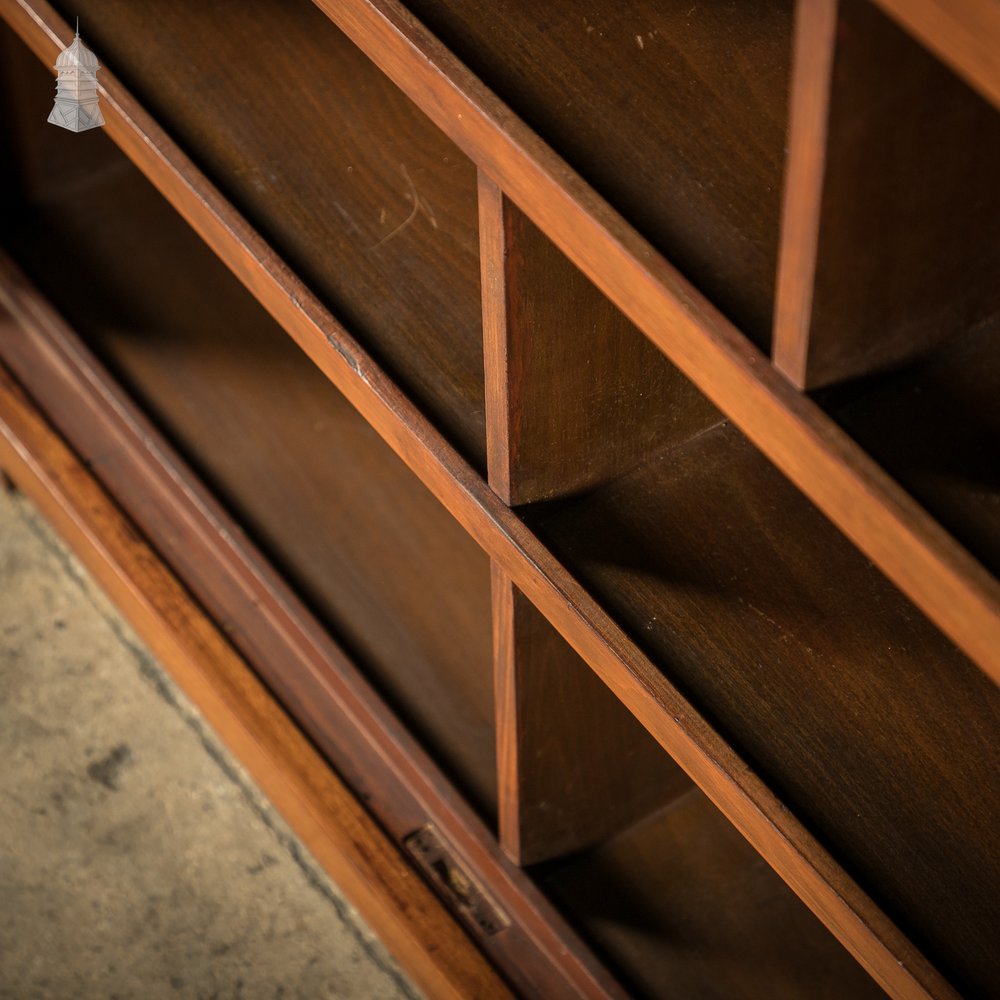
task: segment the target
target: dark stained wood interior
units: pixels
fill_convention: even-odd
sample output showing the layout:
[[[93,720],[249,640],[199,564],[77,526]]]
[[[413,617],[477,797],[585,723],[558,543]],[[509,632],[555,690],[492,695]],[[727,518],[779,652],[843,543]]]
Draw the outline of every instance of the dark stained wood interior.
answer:
[[[421,756],[403,762],[422,826],[426,782],[454,805],[464,796],[500,834],[454,838],[503,884],[517,941],[490,952],[523,982],[559,983],[567,996],[616,994],[588,948],[564,928],[536,883],[640,996],[862,998],[879,992],[767,864],[771,864],[896,997],[945,1000],[996,993],[996,816],[1000,814],[998,642],[1000,330],[997,325],[1000,132],[996,113],[865,0],[840,0],[840,29],[823,35],[835,57],[828,157],[795,211],[811,207],[818,253],[796,290],[809,303],[809,402],[713,308],[717,306],[761,347],[769,347],[785,136],[791,0],[700,5],[638,0],[594,6],[413,0],[409,5],[614,207],[608,207],[392,0],[243,5],[82,0],[84,35],[181,148],[115,83],[108,131],[72,135],[44,124],[53,89],[48,71],[0,30],[0,77],[13,106],[0,128],[17,153],[0,161],[2,242],[210,487],[455,782],[459,793]],[[52,14],[43,0],[0,0],[0,13],[41,53]],[[864,548],[982,667],[971,663],[859,550]],[[856,548],[756,448],[770,455],[861,548]],[[707,792],[686,793],[665,747]],[[210,612],[233,638],[251,617]],[[188,216],[249,292],[180,220]],[[490,556],[505,588],[490,609]],[[979,566],[909,498],[913,497],[970,550]],[[705,301],[628,224],[711,297]],[[512,874],[500,849],[538,867]],[[334,315],[357,337],[352,359]],[[126,156],[168,193],[164,203]],[[475,164],[402,94],[408,92]],[[982,0],[956,0],[956,18]]]
[[[811,388],[894,368],[1000,314],[1000,113],[868,0],[840,0],[833,67],[812,309],[806,323],[808,345],[803,384]]]
[[[9,250],[104,362],[115,372],[413,727],[489,819],[495,815],[489,561],[479,548],[129,163],[96,131],[83,138],[104,150],[107,162],[88,185],[82,176],[60,194],[50,193],[6,239]],[[51,129],[57,140],[73,143],[81,137]]]
[[[501,570],[494,566],[493,587],[501,848],[524,866],[597,845],[690,789],[690,780]]]
[[[673,0],[630,0],[602,5],[576,0],[549,5],[516,0],[411,0],[406,5],[476,73],[697,286],[764,349],[769,343],[778,239],[791,32],[791,0],[697,4]]]
[[[1000,887],[981,861],[992,849],[1000,789],[993,744],[1000,720],[1000,691],[919,614],[731,425],[725,424],[662,454],[629,475],[578,498],[523,509],[524,518],[666,672],[916,942],[967,988],[980,988],[998,975],[991,919]]]
[[[681,440],[723,419],[719,412],[486,177],[480,180],[480,214],[489,433],[489,484],[511,505],[547,500],[584,490],[623,473],[669,442]]]
[[[819,997],[871,1000],[886,996],[696,788],[594,850],[538,869],[538,879],[569,917],[588,935],[639,997],[744,1000],[814,1000]]]
[[[312,3],[270,1],[252,5],[85,0],[75,5],[55,4],[69,21],[79,14],[86,39],[101,60],[137,94],[184,149],[470,460],[485,471],[485,438],[475,169],[470,162]]]
[[[939,348],[935,353],[892,373],[859,381],[820,396],[827,410],[884,467],[996,576],[1000,576],[1000,347],[1000,316],[984,322],[975,330]]]

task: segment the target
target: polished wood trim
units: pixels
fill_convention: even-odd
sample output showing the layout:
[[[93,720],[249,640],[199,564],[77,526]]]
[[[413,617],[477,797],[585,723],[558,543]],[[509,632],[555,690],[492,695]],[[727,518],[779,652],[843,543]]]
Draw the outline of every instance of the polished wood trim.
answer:
[[[479,936],[479,944],[521,991],[542,990],[550,997],[618,998],[625,994],[523,872],[501,855],[494,835],[465,802],[349,659],[167,442],[9,258],[0,251],[0,298],[15,315],[18,323],[0,324],[0,357],[46,413],[48,418],[217,623],[222,623],[228,637],[398,843],[429,822],[455,850],[469,873],[485,885],[512,922],[501,935]]]
[[[260,682],[80,462],[44,421],[6,372],[0,368],[0,462],[19,487],[34,502],[87,566],[223,741],[246,768],[312,854],[374,928],[419,988],[434,997],[512,997],[511,993],[448,912]]]
[[[779,256],[778,279],[772,353],[775,366],[799,389],[806,388],[811,311],[818,248],[833,61],[836,42],[838,0],[801,0],[796,4],[789,137]]]
[[[514,628],[514,587],[509,577],[493,562],[491,572],[495,712],[498,779],[498,839],[502,850],[517,863],[529,863],[528,854],[522,849],[521,822],[520,738],[518,711],[519,679],[517,675],[517,638]]]
[[[1000,109],[1000,5],[994,0],[872,0],[996,106]]]
[[[368,55],[383,42],[388,47],[384,61],[404,80],[403,88],[455,139],[503,185],[504,189],[563,251],[860,549],[994,680],[1000,681],[1000,584],[811,401],[797,393],[752,345],[522,125],[491,96],[486,101],[501,118],[490,117],[406,36],[372,7],[358,34]],[[375,386],[361,367],[362,350],[106,69],[102,85],[108,132],[262,303],[302,345],[392,446],[396,447],[357,398]],[[71,31],[42,0],[0,0],[0,10],[42,59],[50,62]],[[399,16],[412,32],[477,93],[485,89],[407,16]],[[518,137],[535,149],[529,156],[514,141]],[[465,111],[442,111],[444,98]],[[389,406],[393,417],[406,420],[398,406]],[[396,449],[418,474],[407,453]],[[345,3],[344,18],[355,7]]]
[[[489,503],[494,516],[489,524],[502,535],[498,552],[507,571],[542,609],[582,656],[589,657],[599,676],[697,782],[743,834],[871,971],[873,965],[889,969],[888,981],[909,983],[912,975],[934,982],[936,974],[894,927],[703,720],[568,575],[497,498],[480,483],[480,499]],[[46,307],[12,280],[9,265],[0,292],[22,325],[37,328],[46,321]],[[418,754],[401,773],[402,781],[411,782],[423,802],[429,802],[426,777],[421,775]],[[483,850],[464,843],[467,858],[484,870]],[[917,996],[952,996],[940,983],[940,988],[917,992]],[[604,995],[592,985],[582,995]],[[476,480],[469,476],[469,489],[476,489]],[[587,975],[582,973],[577,981],[586,985]],[[408,745],[404,739],[400,750],[405,756]],[[617,995],[613,988],[605,987],[608,994]],[[38,356],[24,358],[30,365]],[[559,939],[553,934],[550,949]]]
[[[500,568],[548,618],[624,704],[694,780],[743,835],[871,973],[894,996],[951,998],[954,994],[923,957],[709,725],[489,489],[469,470],[464,482],[477,503],[459,510],[468,529],[496,560]],[[11,296],[11,282],[0,282],[5,303],[22,323],[35,323],[39,304],[20,292]]]

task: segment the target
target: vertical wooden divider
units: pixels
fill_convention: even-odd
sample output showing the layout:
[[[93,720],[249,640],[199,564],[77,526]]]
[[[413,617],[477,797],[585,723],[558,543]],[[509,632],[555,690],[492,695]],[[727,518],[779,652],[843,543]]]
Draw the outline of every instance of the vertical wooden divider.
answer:
[[[997,110],[868,0],[798,0],[795,25],[789,141],[773,339],[773,364],[800,389],[813,389],[889,370],[914,360],[996,316],[1000,308],[1000,190],[1000,119]]]
[[[496,703],[498,716],[499,828],[501,848],[521,865],[544,861],[598,844],[685,792],[692,782],[503,572],[494,563],[493,586]]]
[[[479,190],[489,476],[492,488],[511,506],[567,497],[623,473],[675,439],[684,439],[720,419],[716,411],[481,172]],[[689,789],[690,781],[497,565],[493,566],[493,611],[500,845],[519,864],[536,863],[597,844]]]
[[[803,389],[807,382],[810,324],[819,236],[823,180],[826,158],[827,127],[839,0],[812,0],[796,4],[787,163],[780,244],[772,354],[775,366],[796,386]]]

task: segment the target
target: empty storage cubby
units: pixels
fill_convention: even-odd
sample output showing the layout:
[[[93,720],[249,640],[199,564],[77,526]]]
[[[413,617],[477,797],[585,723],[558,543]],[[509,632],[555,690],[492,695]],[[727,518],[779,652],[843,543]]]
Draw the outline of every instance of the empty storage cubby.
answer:
[[[989,853],[999,791],[991,741],[1000,717],[1000,698],[994,685],[957,651],[730,425],[724,424],[686,443],[667,449],[630,473],[588,494],[524,513],[527,520],[635,639],[919,947],[959,982],[987,984],[996,973],[990,926],[998,887],[980,863]]]
[[[76,135],[50,128],[34,107],[22,124],[37,122],[39,146],[65,167],[51,182],[29,181],[24,213],[6,220],[2,240],[9,253],[172,442],[458,784],[488,819],[496,813],[488,559],[457,523],[109,140],[99,132]],[[95,473],[118,458],[111,454],[95,456]],[[47,100],[47,74],[37,66],[43,87],[31,90]],[[20,164],[30,181],[30,157]]]
[[[1000,797],[991,743],[1000,714],[1000,698],[994,685],[960,654],[730,425],[724,424],[688,442],[670,447],[627,475],[585,495],[523,511],[525,519],[639,644],[910,936],[959,981],[988,982],[996,973],[989,929],[997,888],[980,863],[990,850],[992,822]]]
[[[996,330],[1000,308],[1000,113],[869,0],[821,0],[799,5],[787,185],[774,361],[798,386],[811,389],[890,370],[986,324]]]
[[[478,276],[475,171],[468,159],[308,0],[255,3],[251,8],[227,4],[90,1],[75,5],[56,4],[68,20],[79,15],[86,41],[307,285],[471,461],[484,468],[483,374]]]
[[[498,624],[507,641],[501,644],[500,672],[517,675],[516,706],[500,697],[501,836],[515,834],[521,860],[545,861],[531,869],[536,882],[617,972],[636,997],[812,999],[816,997],[877,998],[885,994],[657,744],[525,598],[496,574],[493,582],[509,612]],[[516,831],[503,823],[504,810],[519,812]],[[518,746],[517,760],[504,751],[505,735]]]
[[[974,992],[997,977],[991,917],[1000,887],[981,862],[990,852],[1000,789],[991,743],[1000,717],[1000,692],[729,422],[712,407],[614,311],[557,309],[550,304],[597,293],[570,267],[518,211],[485,183],[481,207],[485,294],[498,300],[487,314],[487,360],[504,392],[488,392],[488,409],[507,413],[507,441],[491,439],[491,474],[500,455],[499,469],[524,521],[872,899],[944,973]],[[537,453],[527,448],[530,490],[518,496],[521,453],[509,441],[553,437],[553,423],[586,432],[589,446],[576,442],[574,469],[555,468],[545,490],[535,490]],[[593,393],[591,360],[638,375],[610,394]],[[613,447],[623,422],[642,446],[631,450]],[[559,345],[559,364],[539,363],[549,341]],[[603,371],[601,386],[620,385],[615,371]],[[596,405],[605,418],[594,422],[585,412]]]
[[[451,0],[415,0],[407,5],[478,75],[703,292],[763,348],[769,344],[778,239],[792,23],[792,0],[715,4],[637,0],[599,5],[579,0],[546,5],[518,0],[462,2]]]

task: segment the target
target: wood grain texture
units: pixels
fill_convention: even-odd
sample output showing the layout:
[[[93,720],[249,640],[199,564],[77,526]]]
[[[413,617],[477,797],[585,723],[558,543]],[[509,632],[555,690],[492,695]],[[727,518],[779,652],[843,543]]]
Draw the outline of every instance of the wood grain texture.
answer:
[[[393,0],[316,0],[332,19],[474,160],[595,285],[683,371],[801,489],[948,634],[956,640],[992,678],[1000,678],[1000,586],[906,494],[780,375],[732,326],[432,36]]]
[[[520,505],[574,493],[606,481],[631,468],[668,441],[686,438],[723,417],[484,175],[480,176],[480,216],[490,484],[508,504]]]
[[[801,397],[713,308],[393,0],[346,0],[323,8],[356,44],[510,195],[549,237],[694,383],[902,589],[992,677],[1000,677],[1000,585],[808,400]],[[220,256],[420,476],[429,461],[428,483],[436,483],[442,500],[457,515],[464,503],[449,484],[464,478],[421,429],[415,451],[407,425],[417,416],[395,391],[388,390],[372,360],[131,97],[110,72],[101,71],[107,130]],[[43,59],[49,61],[72,34],[42,0],[0,0],[0,9]]]
[[[791,0],[695,5],[678,0],[624,0],[602,5],[580,0],[541,5],[520,0],[412,0],[406,6],[643,235],[765,350],[768,346],[776,265],[791,34]]]
[[[4,261],[1,293],[19,317],[17,325],[4,324],[0,337],[3,358],[54,422],[84,463],[162,555],[346,781],[398,843],[430,822],[452,846],[470,874],[488,888],[511,922],[502,934],[483,935],[474,924],[467,929],[520,992],[556,997],[621,997],[621,991],[530,881],[500,853],[493,833],[473,812],[340,647],[332,639],[154,427],[140,413],[88,351],[10,264]]]
[[[994,0],[873,0],[883,9],[904,26],[929,49],[940,57],[996,106],[1000,108],[1000,9]]]
[[[78,15],[87,26],[87,43],[130,85],[169,132],[327,306],[337,314],[476,466],[486,469],[475,172],[471,163],[310,3],[259,2],[250,14],[242,5],[91,0],[75,6],[56,5],[70,21]]]
[[[690,780],[502,572],[494,566],[493,593],[501,847],[519,864],[529,865],[593,847],[690,789]]]
[[[801,385],[812,388],[892,368],[957,337],[1000,312],[1000,113],[866,0],[840,0],[836,52],[831,71],[826,143],[821,163],[809,167],[823,179],[815,250],[808,234],[791,251],[786,265],[803,271],[792,286],[809,284],[810,250],[815,254],[815,286],[810,303],[800,297],[798,315],[788,316],[789,334],[809,342],[803,359],[776,354],[777,363]],[[816,77],[808,87],[817,94],[823,89],[830,33],[829,6],[803,5],[803,20],[813,19],[814,44],[801,31],[803,74]],[[808,108],[792,122],[790,199],[794,198],[795,155],[817,158],[820,136],[809,136]],[[819,181],[814,175],[802,197],[815,197]],[[797,139],[796,126],[808,133]]]
[[[493,754],[489,560],[439,504],[132,167],[109,183],[91,185],[83,196],[46,202],[9,241],[10,250],[202,475],[239,521],[488,817],[495,815],[495,763]],[[53,270],[48,264],[72,259],[78,264]]]
[[[32,408],[5,370],[0,370],[0,460],[102,585],[226,745],[230,748],[318,861],[372,925],[418,986],[433,997],[508,997],[512,995],[448,913],[287,716],[81,464]]]
[[[632,988],[635,996],[654,998],[726,998],[730,1000],[841,1000],[875,1000],[886,995],[846,954],[831,935],[811,918],[802,904],[746,844],[703,796],[695,789],[598,848],[540,870],[540,881]]]
[[[1000,852],[995,820],[1000,808],[1000,778],[996,766],[996,735],[1000,730],[1000,690],[951,645],[731,427],[720,427],[663,454],[624,479],[573,500],[525,511],[525,519],[702,712],[714,721],[788,807],[809,826],[962,991],[987,996],[1000,979],[993,939],[1000,883],[981,861]]]
[[[108,72],[104,74],[102,94],[109,132],[363,415],[506,572],[753,845],[893,995],[952,997],[955,992],[725,741],[414,408],[371,359]],[[344,29],[437,123],[495,176],[563,251],[709,395],[737,415],[755,442],[882,563],[985,663],[995,662],[993,591],[976,568],[884,474],[798,394],[688,286],[411,19],[390,3],[375,7],[359,0],[328,8]],[[40,0],[1,0],[0,9],[42,58],[49,62],[72,33]]]

